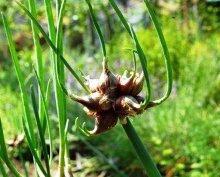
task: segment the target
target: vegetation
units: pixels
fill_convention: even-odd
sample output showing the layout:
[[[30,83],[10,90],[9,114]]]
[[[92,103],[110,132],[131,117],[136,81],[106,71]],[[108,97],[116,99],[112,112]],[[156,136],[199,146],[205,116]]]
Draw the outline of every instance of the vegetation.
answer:
[[[219,130],[219,119],[220,109],[219,105],[220,73],[220,52],[218,32],[219,28],[218,3],[206,3],[198,1],[189,2],[185,4],[181,1],[176,3],[170,2],[160,4],[155,1],[154,6],[155,10],[159,16],[160,22],[170,53],[171,62],[173,66],[173,88],[171,96],[168,100],[159,106],[148,110],[142,114],[130,119],[138,134],[151,154],[163,176],[187,176],[196,177],[200,176],[209,177],[220,176],[220,160],[218,156],[220,147]],[[58,169],[56,160],[61,151],[57,152],[59,148],[59,134],[63,133],[61,141],[65,141],[66,131],[68,141],[66,145],[70,150],[70,154],[63,155],[72,168],[74,176],[89,176],[101,174],[105,176],[117,176],[121,175],[136,176],[147,176],[127,138],[122,127],[118,125],[110,131],[93,137],[86,137],[74,129],[76,116],[80,123],[86,121],[89,130],[93,128],[93,119],[90,123],[81,107],[68,99],[63,100],[54,96],[54,92],[47,91],[53,88],[51,83],[47,89],[47,82],[52,79],[58,79],[53,75],[55,68],[50,67],[50,62],[56,57],[46,43],[44,37],[40,35],[39,39],[42,49],[42,63],[45,78],[39,75],[39,69],[40,63],[36,64],[36,41],[32,41],[31,25],[26,25],[31,21],[22,11],[16,3],[1,1],[0,9],[8,19],[19,61],[25,85],[33,85],[32,89],[27,87],[23,92],[28,95],[33,95],[28,100],[30,106],[35,105],[30,111],[31,116],[36,117],[36,129],[33,134],[44,128],[46,124],[51,126],[51,132],[45,130],[45,136],[49,139],[44,142],[40,135],[35,148],[37,152],[35,162],[41,168],[36,160],[41,154],[46,163],[50,164],[51,159],[47,159],[45,155],[46,151],[54,153],[49,157],[53,157],[52,173]],[[63,30],[63,54],[72,67],[97,79],[101,72],[102,52],[99,48],[98,39],[91,21],[86,3],[68,0],[63,18],[63,27],[57,28]],[[0,41],[1,45],[0,54],[0,113],[6,142],[24,133],[22,122],[23,112],[19,86],[8,48],[2,21],[0,19]],[[148,61],[149,76],[152,88],[152,98],[155,99],[162,96],[166,88],[166,72],[163,59],[163,53],[154,27],[150,21],[143,2],[139,3],[130,2],[122,8],[124,13],[134,28]],[[124,29],[108,1],[98,2],[92,2],[95,13],[104,35],[110,68],[115,73],[122,74],[124,70],[131,70],[133,65],[132,55],[133,42]],[[25,175],[25,170],[33,165],[28,145],[33,145],[27,116],[24,120],[26,129],[26,136],[30,135],[23,143],[16,147],[7,147],[9,156],[4,158],[11,158],[16,165],[18,159],[23,163],[23,167],[20,166],[18,171]],[[54,41],[59,37],[52,33],[53,29],[46,30],[47,13],[46,15],[44,1],[39,1],[36,5],[38,20]],[[80,95],[84,94],[76,80],[72,80],[72,76],[67,72],[67,87]],[[57,118],[57,112],[64,105],[66,112],[60,114],[66,114],[67,126]],[[0,163],[0,168],[3,176],[9,172],[4,163]],[[137,70],[141,72],[141,64],[137,59]],[[62,106],[55,105],[56,99],[60,99]],[[48,147],[49,141],[53,140],[53,147]],[[61,61],[58,65],[63,73]],[[41,171],[45,173],[51,170],[46,169]],[[49,108],[46,114],[44,106]],[[34,63],[37,75],[33,70]],[[60,126],[63,132],[57,131]],[[57,46],[62,46],[58,41]],[[5,150],[1,147],[1,153]],[[27,4],[26,0],[21,3]]]

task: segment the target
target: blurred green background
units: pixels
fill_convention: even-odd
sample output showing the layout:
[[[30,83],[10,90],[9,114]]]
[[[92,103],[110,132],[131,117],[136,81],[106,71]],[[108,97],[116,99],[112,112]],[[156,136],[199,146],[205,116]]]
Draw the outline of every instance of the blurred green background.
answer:
[[[158,16],[169,48],[173,66],[174,80],[172,95],[167,101],[158,107],[148,110],[142,115],[131,119],[134,125],[146,146],[149,150],[163,175],[167,177],[179,176],[184,177],[215,177],[220,176],[220,92],[220,2],[216,1],[190,0],[155,0],[151,1]],[[136,156],[121,126],[117,125],[112,131],[90,138],[84,137],[72,129],[70,136],[71,158],[74,164],[75,176],[117,176],[117,172],[108,165],[112,163],[129,176],[145,176],[144,170]],[[79,0],[68,0],[64,20],[64,33],[65,55],[74,68],[82,71],[87,75],[98,77],[101,72],[101,65],[102,57],[98,39],[91,21],[86,4]],[[158,98],[164,93],[166,82],[165,67],[161,47],[153,26],[142,1],[136,0],[117,0],[124,12],[137,33],[147,57],[150,76],[153,87],[153,97]],[[12,139],[23,131],[21,123],[22,111],[20,92],[16,75],[12,62],[2,25],[2,21],[0,18],[0,114],[2,118],[6,140]],[[132,70],[132,54],[128,49],[132,47],[132,42],[120,22],[107,0],[100,1],[94,0],[92,2],[107,42],[107,49],[111,68],[114,73],[122,74],[124,70]],[[24,14],[20,11],[15,3],[5,0],[0,0],[0,11],[4,12],[10,21],[16,47],[19,54],[23,72],[26,77],[26,84],[30,83],[33,75],[32,68],[34,53],[30,22]],[[70,100],[68,104],[68,116],[73,124],[76,117],[79,117],[82,122],[86,120],[92,128],[93,123],[84,114],[81,106],[74,103]],[[45,69],[47,73],[47,79],[52,78],[49,57],[49,48],[42,37],[41,42],[43,48]],[[46,17],[42,0],[38,0],[37,4],[39,21],[46,31]],[[58,139],[58,129],[55,106],[51,100],[50,111],[54,127],[53,137]],[[84,95],[71,75],[67,71],[67,85],[73,92]],[[23,143],[22,150],[26,160],[30,165],[27,145]],[[8,148],[12,158],[18,159],[18,149]],[[54,99],[53,92],[50,99]],[[58,152],[54,152],[55,159]]]

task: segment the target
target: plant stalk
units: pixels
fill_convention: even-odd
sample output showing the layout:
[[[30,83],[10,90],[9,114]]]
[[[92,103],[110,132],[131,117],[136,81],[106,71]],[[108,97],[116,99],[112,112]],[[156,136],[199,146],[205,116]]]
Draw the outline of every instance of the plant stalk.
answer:
[[[149,177],[162,177],[153,160],[147,149],[143,144],[136,132],[129,120],[128,119],[126,124],[123,124],[123,127],[126,133],[134,148],[144,167]]]

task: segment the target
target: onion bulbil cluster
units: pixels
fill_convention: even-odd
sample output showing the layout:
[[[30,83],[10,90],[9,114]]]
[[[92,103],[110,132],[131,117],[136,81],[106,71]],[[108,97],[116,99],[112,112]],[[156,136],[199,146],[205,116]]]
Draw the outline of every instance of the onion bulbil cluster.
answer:
[[[109,70],[108,65],[108,61],[106,57],[103,62],[103,70],[101,75],[99,79],[90,79],[89,76],[85,78],[88,86],[91,92],[89,95],[80,97],[72,94],[68,94],[73,100],[78,102],[82,104],[87,115],[91,117],[95,117],[95,128],[91,131],[88,132],[93,135],[98,134],[111,129],[117,124],[118,120],[122,123],[126,123],[127,116],[134,116],[142,113],[144,109],[142,108],[140,103],[144,101],[144,98],[138,95],[143,88],[144,81],[144,77],[143,73],[140,74],[135,72],[131,72],[129,77],[127,71],[122,75],[115,75]]]

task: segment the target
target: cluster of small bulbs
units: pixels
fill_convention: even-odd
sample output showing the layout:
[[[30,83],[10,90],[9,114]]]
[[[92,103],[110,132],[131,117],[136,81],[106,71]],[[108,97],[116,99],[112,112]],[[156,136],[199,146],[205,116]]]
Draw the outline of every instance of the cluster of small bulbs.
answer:
[[[93,130],[88,132],[91,135],[95,135],[104,132],[113,128],[119,120],[122,123],[126,123],[127,118],[130,116],[134,116],[142,113],[145,109],[140,105],[144,100],[144,98],[138,95],[143,88],[144,82],[144,76],[143,72],[140,74],[136,72],[131,72],[129,77],[126,70],[123,75],[115,75],[109,70],[108,65],[108,60],[106,57],[103,61],[103,70],[99,79],[90,79],[89,75],[85,79],[91,93],[89,95],[81,97],[73,94],[69,93],[69,97],[76,101],[84,106],[84,110],[89,117],[95,117],[95,126]]]

